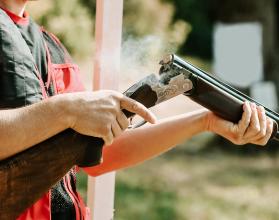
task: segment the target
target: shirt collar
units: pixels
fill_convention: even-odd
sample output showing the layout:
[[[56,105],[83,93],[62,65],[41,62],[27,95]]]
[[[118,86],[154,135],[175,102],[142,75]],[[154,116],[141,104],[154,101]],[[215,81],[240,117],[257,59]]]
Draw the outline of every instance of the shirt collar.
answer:
[[[8,10],[4,8],[0,7],[0,8],[6,12],[6,13],[12,20],[15,24],[26,26],[29,24],[29,14],[25,11],[24,10],[23,17],[21,17]]]

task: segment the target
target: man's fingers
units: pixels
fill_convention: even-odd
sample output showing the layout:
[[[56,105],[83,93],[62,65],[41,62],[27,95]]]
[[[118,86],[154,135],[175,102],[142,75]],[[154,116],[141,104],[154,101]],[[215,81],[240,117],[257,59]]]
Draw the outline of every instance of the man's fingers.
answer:
[[[253,142],[252,143],[260,145],[264,145],[262,146],[266,145],[270,138],[273,131],[273,120],[272,120],[269,118],[267,118],[266,127],[266,132],[265,136],[264,136]]]
[[[267,116],[265,114],[265,109],[261,106],[257,106],[258,118],[259,118],[260,130],[258,133],[257,135],[256,133],[255,139],[259,139],[263,138],[266,134],[267,126]]]
[[[241,120],[239,122],[239,132],[242,136],[244,134],[249,126],[251,118],[252,111],[251,108],[250,104],[246,101],[245,101],[243,105],[243,112],[244,110]]]
[[[119,124],[119,125],[123,131],[124,130],[128,128],[127,127],[129,126],[129,121],[122,111],[120,111],[120,112],[117,116],[117,118],[116,118]]]
[[[155,123],[156,122],[156,118],[154,114],[143,105],[140,103],[134,100],[124,96],[123,97],[121,100],[120,105],[122,109],[125,109],[136,114],[137,114],[147,121],[151,123]]]
[[[113,141],[114,137],[113,136],[112,130],[110,133],[109,131],[107,135],[103,137],[103,139],[105,143],[105,145],[111,145]]]
[[[117,137],[123,132],[120,126],[116,120],[115,119],[112,123],[112,131],[114,138]]]
[[[250,103],[251,109],[252,111],[250,124],[244,136],[245,136],[246,139],[249,139],[259,134],[261,128],[260,127],[260,123],[259,121],[257,107],[255,103]]]

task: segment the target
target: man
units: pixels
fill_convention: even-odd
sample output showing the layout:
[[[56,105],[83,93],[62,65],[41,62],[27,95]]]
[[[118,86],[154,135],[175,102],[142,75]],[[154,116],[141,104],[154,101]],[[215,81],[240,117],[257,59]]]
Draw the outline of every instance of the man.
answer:
[[[126,109],[141,116],[150,123],[154,123],[156,120],[152,113],[140,104],[125,97],[119,93],[114,91],[82,92],[83,88],[79,80],[76,66],[72,62],[67,52],[56,37],[37,26],[25,11],[27,0],[0,0],[0,6],[7,16],[0,17],[6,25],[0,26],[1,47],[0,54],[0,107],[10,110],[0,110],[0,159],[4,159],[9,157],[47,139],[68,128],[72,128],[79,133],[102,138],[106,145],[103,152],[103,164],[83,169],[90,175],[97,176],[115,170],[135,165],[168,150],[176,144],[201,132],[206,131],[214,132],[237,144],[251,143],[265,145],[271,136],[273,125],[272,121],[266,116],[263,108],[246,102],[243,106],[244,113],[241,120],[236,124],[223,120],[205,109],[169,118],[141,128],[125,131],[129,123],[121,109]],[[71,170],[62,180],[50,189],[44,197],[23,213],[18,219],[84,219],[86,214],[82,202],[75,189],[75,172]]]

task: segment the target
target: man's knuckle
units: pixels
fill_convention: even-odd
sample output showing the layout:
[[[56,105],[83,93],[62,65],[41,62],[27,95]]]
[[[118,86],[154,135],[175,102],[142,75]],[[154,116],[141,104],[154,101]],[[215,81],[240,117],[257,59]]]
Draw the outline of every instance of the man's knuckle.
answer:
[[[253,131],[256,133],[260,133],[261,129],[259,125],[255,125],[253,128]]]
[[[265,146],[267,144],[268,140],[264,139],[259,141],[257,141],[259,142],[255,144],[258,144],[260,146]]]
[[[273,129],[273,124],[272,123],[268,123],[267,126],[267,133],[271,133]]]
[[[117,106],[113,105],[111,107],[110,105],[109,111],[111,114],[110,113],[110,118],[115,117],[116,113],[117,115],[120,110]]]
[[[149,113],[145,111],[144,114],[145,118],[149,120],[151,120],[151,117]]]
[[[266,130],[261,130],[259,134],[260,137],[264,137],[266,134]]]
[[[132,104],[132,108],[134,111],[138,111],[139,109],[139,104],[138,103],[133,101]]]
[[[268,140],[266,140],[262,142],[261,145],[261,146],[265,146],[268,142]]]
[[[250,117],[251,117],[252,113],[252,111],[253,110],[249,109],[247,111],[247,116]]]
[[[117,96],[113,93],[109,93],[108,98],[112,104],[113,103],[115,102],[116,99],[117,101]]]

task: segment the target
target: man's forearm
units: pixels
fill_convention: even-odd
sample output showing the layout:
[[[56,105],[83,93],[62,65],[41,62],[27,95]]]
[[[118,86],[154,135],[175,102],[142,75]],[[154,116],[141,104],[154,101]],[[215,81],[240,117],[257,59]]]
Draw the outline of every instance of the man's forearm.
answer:
[[[63,111],[63,98],[59,96],[56,96],[40,102],[29,106],[16,109],[4,110],[0,110],[0,160],[9,157],[51,137],[68,127],[67,123],[66,116]]]
[[[24,150],[53,136],[63,130],[70,128],[84,135],[96,137],[103,139],[107,143],[111,143],[113,139],[121,133],[129,124],[128,120],[123,113],[121,109],[125,109],[142,117],[147,121],[154,123],[155,119],[154,115],[145,107],[141,104],[133,100],[126,97],[119,92],[107,90],[102,90],[95,92],[81,92],[61,94],[35,104],[22,108],[7,110],[0,110],[0,160],[6,158]]]
[[[97,176],[112,171],[132,166],[163,153],[184,140],[191,137],[196,134],[206,130],[206,117],[207,111],[203,109],[194,112],[172,117],[161,121],[153,125],[149,125],[144,127],[124,132],[121,136],[114,141],[112,145],[105,147],[103,151],[103,163],[95,167],[85,168],[85,171],[90,175]]]

